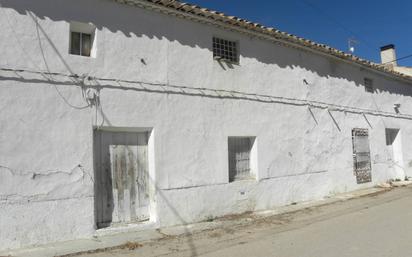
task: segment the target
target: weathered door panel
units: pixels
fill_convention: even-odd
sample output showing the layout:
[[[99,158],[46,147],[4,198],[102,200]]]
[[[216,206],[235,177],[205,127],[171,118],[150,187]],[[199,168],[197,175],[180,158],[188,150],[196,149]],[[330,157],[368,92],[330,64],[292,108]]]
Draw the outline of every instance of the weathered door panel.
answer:
[[[96,161],[96,221],[98,227],[107,227],[114,223],[125,223],[136,222],[149,219],[148,177],[147,152],[148,133],[128,133],[96,131],[95,141]]]
[[[136,159],[137,153],[137,146],[117,145],[110,145],[110,150],[111,172],[113,183],[112,187],[113,193],[114,210],[112,216],[112,222],[127,222],[136,219],[135,204],[136,206],[136,183],[137,163]]]
[[[149,186],[148,154],[148,134],[146,133],[138,134],[138,138],[137,153],[136,152],[137,160],[137,168],[138,172],[136,174],[137,194],[138,204],[135,209],[136,211],[136,218],[139,220],[145,220],[149,219]]]

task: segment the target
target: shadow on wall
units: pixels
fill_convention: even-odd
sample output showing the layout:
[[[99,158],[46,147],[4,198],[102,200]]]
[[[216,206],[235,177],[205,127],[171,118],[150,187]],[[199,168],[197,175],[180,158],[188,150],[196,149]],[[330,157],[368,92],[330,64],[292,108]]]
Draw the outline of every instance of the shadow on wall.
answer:
[[[185,46],[207,49],[212,52],[210,41],[201,39],[204,31],[211,32],[212,27],[202,24],[184,20],[171,16],[158,14],[154,15],[153,11],[137,11],[138,7],[133,7],[110,0],[74,0],[70,1],[60,0],[38,0],[34,1],[28,0],[1,0],[1,7],[12,8],[22,15],[32,15],[32,13],[40,19],[50,19],[54,21],[75,21],[93,23],[100,31],[103,27],[114,33],[121,32],[127,37],[147,37],[153,39],[166,39],[172,42],[176,41]],[[238,34],[245,39],[241,48],[241,55],[245,58],[255,59],[263,64],[274,64],[282,68],[287,67],[291,69],[300,68],[316,74],[321,77],[343,79],[363,87],[363,79],[367,75],[362,68],[345,64],[335,60],[325,58],[312,53],[276,45],[265,41],[257,40]],[[374,83],[374,87],[377,92],[384,91],[395,94],[412,96],[412,88],[399,86],[394,80],[386,80],[380,79]],[[203,26],[206,30],[198,30]],[[195,36],[196,31],[200,35]],[[176,26],[178,22],[180,26]]]

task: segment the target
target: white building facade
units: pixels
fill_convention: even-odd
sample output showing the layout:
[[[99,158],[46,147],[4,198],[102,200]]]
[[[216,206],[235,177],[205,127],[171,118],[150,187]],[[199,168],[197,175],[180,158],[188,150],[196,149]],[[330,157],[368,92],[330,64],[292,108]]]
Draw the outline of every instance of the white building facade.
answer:
[[[250,23],[234,20],[222,15],[172,1],[53,0],[1,0],[0,17],[0,192],[0,249],[17,248],[30,245],[90,237],[99,234],[186,224],[224,215],[269,209],[297,202],[321,199],[326,196],[372,186],[390,179],[404,179],[412,174],[412,80],[336,50]]]

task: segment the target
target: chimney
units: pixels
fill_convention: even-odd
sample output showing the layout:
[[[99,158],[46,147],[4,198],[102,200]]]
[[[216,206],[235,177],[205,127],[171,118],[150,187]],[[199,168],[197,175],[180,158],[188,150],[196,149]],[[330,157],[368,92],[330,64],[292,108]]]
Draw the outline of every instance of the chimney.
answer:
[[[391,68],[397,66],[396,57],[395,47],[393,44],[389,44],[380,48],[381,52],[381,63],[385,65],[386,67]]]

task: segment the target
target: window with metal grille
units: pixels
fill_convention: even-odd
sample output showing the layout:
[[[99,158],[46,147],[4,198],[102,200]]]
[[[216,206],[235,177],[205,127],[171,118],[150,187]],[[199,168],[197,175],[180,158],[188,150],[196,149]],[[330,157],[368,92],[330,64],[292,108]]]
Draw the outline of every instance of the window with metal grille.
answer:
[[[248,179],[251,178],[251,153],[255,138],[251,137],[228,137],[228,150],[229,172],[229,182],[236,180]]]
[[[237,42],[223,39],[215,37],[213,37],[213,55],[214,59],[218,60],[222,60],[230,62],[237,63],[239,62],[238,49]]]
[[[352,130],[353,152],[354,168],[354,172],[356,176],[358,184],[364,183],[371,182],[372,178],[371,173],[371,162],[369,142],[368,131],[369,130],[357,128]]]
[[[373,80],[369,78],[364,78],[364,83],[365,91],[371,93],[375,92],[374,91],[373,84]]]

